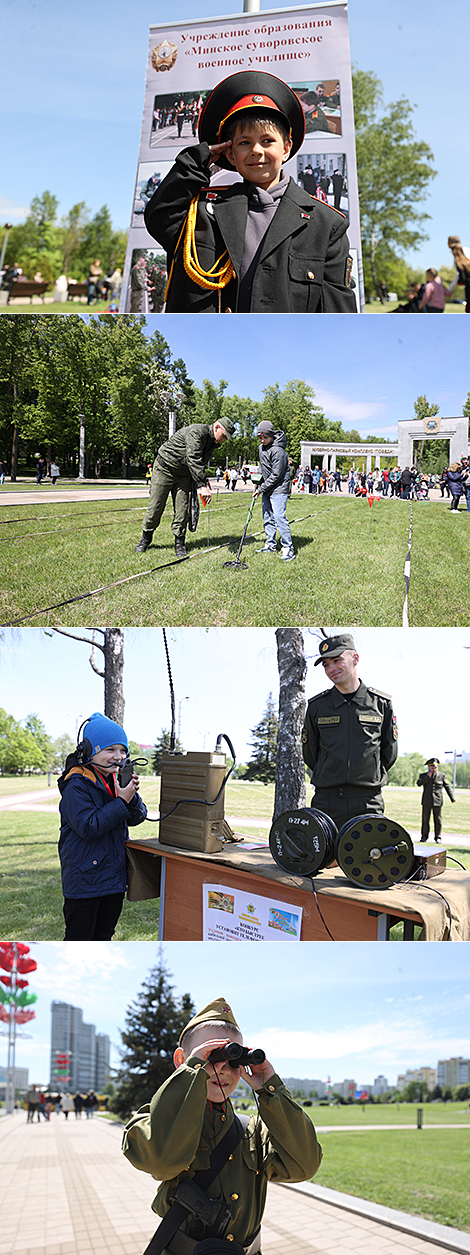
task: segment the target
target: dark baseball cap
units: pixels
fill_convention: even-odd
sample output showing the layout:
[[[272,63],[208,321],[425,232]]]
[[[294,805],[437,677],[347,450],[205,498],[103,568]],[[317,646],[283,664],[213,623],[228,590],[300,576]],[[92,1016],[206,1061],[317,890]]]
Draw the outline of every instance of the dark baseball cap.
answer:
[[[354,640],[351,634],[343,634],[323,639],[320,643],[320,655],[313,665],[318,666],[325,658],[334,658],[339,656],[346,650],[351,650],[356,651]]]

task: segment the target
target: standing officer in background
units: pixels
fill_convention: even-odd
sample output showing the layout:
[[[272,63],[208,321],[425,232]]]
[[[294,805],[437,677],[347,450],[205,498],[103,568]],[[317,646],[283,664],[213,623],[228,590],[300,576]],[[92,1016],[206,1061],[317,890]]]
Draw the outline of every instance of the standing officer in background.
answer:
[[[397,758],[397,727],[390,696],[374,688],[366,687],[357,674],[358,656],[352,635],[343,634],[321,640],[320,655],[314,665],[322,664],[326,674],[333,682],[333,687],[313,697],[308,703],[303,734],[303,757],[310,771],[315,790],[311,805],[327,814],[339,828],[349,819],[367,813],[384,813],[384,803],[381,788],[387,781],[387,772]]]
[[[443,772],[438,772],[439,760],[434,757],[426,761],[427,771],[420,774],[416,783],[423,788],[421,803],[422,807],[421,841],[426,842],[429,835],[430,817],[432,811],[434,824],[435,842],[441,843],[443,794],[442,790],[445,789],[452,803],[456,802],[454,794]]]

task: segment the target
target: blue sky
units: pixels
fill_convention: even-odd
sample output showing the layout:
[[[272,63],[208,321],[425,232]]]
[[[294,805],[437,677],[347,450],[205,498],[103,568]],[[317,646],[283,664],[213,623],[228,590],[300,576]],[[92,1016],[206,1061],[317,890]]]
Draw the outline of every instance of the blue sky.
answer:
[[[345,430],[357,429],[363,438],[370,434],[393,440],[398,438],[397,420],[414,418],[414,400],[423,394],[439,405],[442,417],[460,416],[470,388],[468,337],[463,319],[406,319],[385,315],[364,321],[343,315],[316,320],[314,327],[309,319],[280,316],[230,319],[229,327],[224,319],[211,319],[209,340],[205,321],[191,320],[190,329],[185,315],[148,315],[147,324],[148,334],[158,328],[166,339],[175,358],[183,357],[190,376],[199,387],[206,377],[217,383],[222,377],[230,382],[226,393],[262,400],[263,388],[278,381],[282,388],[292,378],[304,379],[315,389],[315,403],[321,405],[329,419],[341,421]]]
[[[213,749],[218,732],[225,731],[233,742],[239,763],[250,757],[250,731],[261,718],[269,690],[278,697],[278,673],[274,629],[223,629],[181,628],[167,630],[177,707],[181,717],[181,738],[186,749]],[[398,724],[400,753],[422,751],[425,758],[436,754],[443,762],[447,750],[470,751],[467,702],[445,701],[445,694],[455,690],[456,675],[461,693],[468,693],[470,682],[470,629],[397,629],[360,628],[353,632],[360,657],[359,673],[365,682],[392,694]],[[67,731],[74,738],[76,724],[103,707],[103,683],[88,666],[90,647],[57,634],[47,635],[42,629],[30,628],[21,631],[4,629],[0,643],[0,704],[18,720],[33,712],[39,714],[51,736]],[[153,744],[163,728],[170,727],[170,702],[162,633],[160,629],[126,629],[124,678],[125,726],[129,737],[141,744]],[[313,666],[318,653],[318,629],[307,629],[304,636],[308,668],[306,687],[307,698],[329,687],[322,668]]]
[[[262,1046],[281,1074],[337,1081],[352,1077],[361,1085],[383,1073],[392,1084],[407,1067],[436,1066],[438,1059],[470,1055],[468,961],[467,946],[453,946],[451,963],[448,947],[439,943],[423,946],[407,944],[328,943],[300,944],[293,955],[292,947],[248,944],[164,943],[162,952],[177,995],[189,992],[199,1008],[218,995],[229,999],[249,1045]],[[44,1082],[49,1077],[50,1003],[55,998],[83,1008],[84,1018],[120,1046],[119,1028],[124,1028],[125,1012],[157,960],[158,948],[154,943],[112,943],[40,943],[31,946],[31,955],[38,963],[38,971],[30,976],[30,990],[38,995],[35,1021],[28,1025],[32,1040],[17,1040],[17,1065],[30,1067],[30,1081]]]
[[[136,168],[142,110],[149,25],[168,20],[168,10],[160,3],[138,0],[84,0],[79,7],[63,5],[63,0],[0,0],[3,55],[0,112],[2,191],[0,216],[20,222],[33,196],[48,188],[59,197],[61,213],[66,213],[74,202],[85,200],[93,213],[107,202],[116,226],[128,228]],[[414,253],[415,264],[440,266],[449,260],[446,242],[449,233],[465,235],[470,189],[470,169],[465,157],[464,128],[468,112],[468,78],[457,51],[466,45],[469,27],[467,0],[456,0],[450,11],[437,0],[351,0],[349,12],[352,61],[364,70],[372,70],[383,83],[386,103],[403,96],[418,106],[413,114],[416,136],[431,145],[437,171],[427,203],[429,242]],[[175,0],[170,12],[175,20],[231,15],[237,7],[229,0]],[[261,11],[274,7],[262,0]]]

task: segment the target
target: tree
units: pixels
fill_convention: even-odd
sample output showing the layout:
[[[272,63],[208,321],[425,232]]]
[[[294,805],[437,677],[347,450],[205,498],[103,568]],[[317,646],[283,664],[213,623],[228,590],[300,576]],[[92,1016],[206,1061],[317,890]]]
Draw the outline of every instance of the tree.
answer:
[[[416,140],[412,124],[413,106],[404,97],[384,107],[382,84],[374,73],[356,70],[353,75],[353,89],[359,197],[366,291],[373,286],[380,296],[380,280],[388,281],[388,267],[398,262],[394,249],[403,250],[415,247],[428,238],[424,230],[424,223],[429,216],[423,210],[422,205],[430,180],[435,177],[432,152],[426,143]]]
[[[423,468],[430,473],[441,471],[448,463],[448,441],[433,438],[430,442],[422,439],[417,459],[413,456],[419,468]],[[428,418],[439,415],[439,404],[428,402],[426,395],[418,396],[414,403],[415,419],[423,421]]]
[[[412,752],[399,757],[388,771],[388,780],[391,785],[402,787],[410,787],[416,784],[416,780],[423,769],[423,755],[418,752]]]
[[[163,753],[170,751],[171,739],[171,733],[166,729],[162,729],[160,736],[156,741],[152,760],[153,771],[157,775],[161,774],[162,757]],[[175,753],[182,753],[184,752],[182,743],[176,737],[174,749]]]
[[[3,709],[0,709],[0,771],[2,775],[22,775],[27,772],[44,770],[44,754],[30,730],[25,728]]]
[[[30,714],[25,721],[25,729],[32,737],[37,748],[37,753],[36,762],[42,771],[45,771],[52,766],[53,754],[53,743],[47,732],[44,724],[37,714]]]
[[[273,821],[283,812],[305,806],[306,795],[305,778],[305,766],[302,753],[302,730],[305,712],[305,686],[306,666],[302,630],[295,628],[277,628],[276,635],[280,688],[276,764],[276,782]]]
[[[65,629],[57,628],[53,630],[71,638],[91,645],[92,651],[89,660],[91,666],[95,673],[104,679],[104,714],[123,728],[124,719],[123,669],[124,665],[124,628],[115,628],[93,629],[91,637],[78,635]],[[97,649],[102,653],[104,662],[102,667],[98,666]],[[101,643],[98,639],[98,635],[103,638]]]
[[[276,770],[276,755],[278,720],[275,704],[272,697],[272,693],[269,693],[265,710],[262,718],[255,728],[251,729],[253,751],[244,779],[249,780],[261,780],[265,785],[275,780]]]
[[[110,1103],[112,1110],[125,1117],[145,1103],[149,1102],[154,1093],[173,1071],[173,1054],[182,1030],[195,1013],[195,1006],[188,992],[176,998],[161,954],[157,964],[151,971],[136,999],[126,1011],[126,1028],[121,1033],[123,1048],[121,1052],[121,1067],[113,1074],[117,1090]]]

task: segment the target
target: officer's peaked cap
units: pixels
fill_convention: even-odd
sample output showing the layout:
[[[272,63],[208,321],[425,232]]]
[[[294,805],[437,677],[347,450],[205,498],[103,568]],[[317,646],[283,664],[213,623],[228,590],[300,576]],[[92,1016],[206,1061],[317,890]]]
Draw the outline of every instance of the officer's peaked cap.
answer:
[[[426,761],[426,765],[434,765],[438,766],[440,761],[437,757],[433,757],[427,760]]]
[[[179,1040],[180,1045],[185,1034],[199,1025],[212,1021],[219,1022],[223,1022],[239,1031],[241,1031],[237,1023],[232,1010],[226,999],[220,997],[215,999],[205,1006],[190,1020],[181,1033]]]
[[[321,641],[319,649],[320,650],[318,659],[314,663],[315,666],[319,665],[325,658],[334,658],[339,656],[346,650],[351,650],[355,651],[356,647],[352,635],[348,634],[343,634],[328,638],[327,637]]]
[[[230,76],[216,86],[206,101],[199,120],[199,140],[211,144],[224,142],[224,126],[239,115],[244,116],[247,111],[256,112],[261,116],[272,118],[273,122],[283,122],[292,140],[291,157],[297,152],[303,142],[305,131],[305,121],[301,102],[293,90],[281,80],[270,74],[256,70],[240,72]],[[224,155],[217,158],[217,165],[232,168]]]

